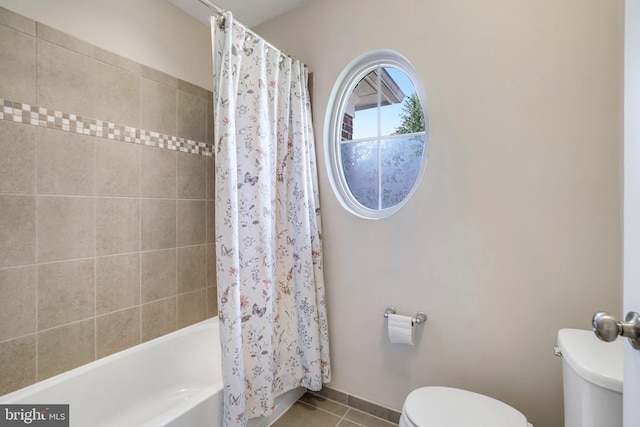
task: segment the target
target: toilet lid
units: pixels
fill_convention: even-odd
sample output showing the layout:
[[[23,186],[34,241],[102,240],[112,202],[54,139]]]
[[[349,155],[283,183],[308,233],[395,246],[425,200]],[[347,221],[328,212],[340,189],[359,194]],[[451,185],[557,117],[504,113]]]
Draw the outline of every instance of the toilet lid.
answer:
[[[504,403],[483,395],[459,389],[443,387],[424,387],[412,391],[405,400],[403,412],[415,427],[464,427],[468,426],[479,427],[527,427],[528,423],[523,414]]]

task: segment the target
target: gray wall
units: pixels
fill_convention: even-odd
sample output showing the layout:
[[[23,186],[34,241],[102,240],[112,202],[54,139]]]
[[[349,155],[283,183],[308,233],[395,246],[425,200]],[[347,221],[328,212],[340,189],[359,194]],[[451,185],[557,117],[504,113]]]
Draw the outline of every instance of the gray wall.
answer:
[[[313,1],[254,29],[271,42],[308,65],[314,75],[313,107],[320,176],[325,272],[333,377],[330,386],[399,411],[410,390],[425,385],[443,385],[463,388],[492,396],[518,408],[537,427],[563,426],[561,360],[552,355],[558,329],[568,327],[589,329],[591,316],[599,309],[621,314],[621,152],[622,134],[623,2],[594,0],[461,0]],[[396,215],[381,221],[362,220],[344,210],[331,190],[325,167],[323,128],[329,95],[341,70],[358,55],[378,48],[393,48],[411,60],[425,84],[431,118],[431,147],[426,175],[412,198]],[[387,305],[394,305],[400,314],[412,315],[424,309],[430,320],[418,329],[415,347],[390,345],[382,315]]]
[[[211,92],[79,40],[0,7],[0,155],[0,361],[0,395],[22,387],[217,314],[213,238],[212,96]]]

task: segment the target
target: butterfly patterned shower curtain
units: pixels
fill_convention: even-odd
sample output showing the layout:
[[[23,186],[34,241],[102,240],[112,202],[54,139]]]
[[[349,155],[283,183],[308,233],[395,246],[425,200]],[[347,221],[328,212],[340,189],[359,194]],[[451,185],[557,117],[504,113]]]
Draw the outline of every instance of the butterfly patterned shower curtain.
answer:
[[[271,414],[275,397],[297,387],[319,390],[330,378],[328,335],[322,265],[321,228],[314,142],[307,82],[308,72],[304,65],[286,56],[233,20],[230,11],[212,18],[214,76],[216,227],[217,277],[224,388],[224,407],[223,422],[224,426],[245,426],[247,419]]]

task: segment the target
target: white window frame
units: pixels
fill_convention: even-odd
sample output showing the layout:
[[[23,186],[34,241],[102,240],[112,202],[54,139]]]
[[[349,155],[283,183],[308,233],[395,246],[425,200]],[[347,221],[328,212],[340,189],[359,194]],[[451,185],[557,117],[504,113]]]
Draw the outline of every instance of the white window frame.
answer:
[[[389,217],[403,207],[416,190],[422,179],[425,172],[428,157],[429,137],[429,119],[426,95],[421,79],[412,64],[398,52],[387,49],[377,49],[363,54],[356,58],[347,65],[337,79],[330,96],[325,117],[324,136],[324,147],[327,172],[333,190],[341,205],[347,210],[357,216],[368,219],[381,219]],[[371,209],[361,204],[352,193],[348,185],[343,171],[341,153],[343,117],[351,94],[359,82],[369,73],[379,67],[392,67],[403,71],[413,84],[423,109],[425,121],[425,132],[424,151],[417,177],[412,188],[403,200],[394,206],[382,209]]]

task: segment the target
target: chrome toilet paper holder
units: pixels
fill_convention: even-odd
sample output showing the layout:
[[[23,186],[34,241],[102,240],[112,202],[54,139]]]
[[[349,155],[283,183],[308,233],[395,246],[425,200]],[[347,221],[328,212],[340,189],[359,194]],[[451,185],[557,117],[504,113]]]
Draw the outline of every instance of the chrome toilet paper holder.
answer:
[[[416,313],[415,318],[414,316],[411,320],[413,325],[426,323],[427,319],[427,315],[422,311]],[[390,314],[396,314],[396,311],[394,307],[390,306],[388,306],[385,311],[384,314],[384,318],[388,318],[389,313]]]

